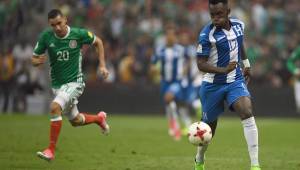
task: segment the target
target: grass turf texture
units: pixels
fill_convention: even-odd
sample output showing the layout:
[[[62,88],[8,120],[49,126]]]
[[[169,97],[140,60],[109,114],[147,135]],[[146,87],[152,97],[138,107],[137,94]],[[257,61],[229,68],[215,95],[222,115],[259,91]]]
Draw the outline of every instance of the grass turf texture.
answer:
[[[138,116],[130,116],[110,115],[109,120],[111,127],[111,134],[107,136],[100,135],[100,129],[96,125],[74,128],[64,119],[61,133],[56,154],[56,159],[51,163],[38,159],[36,155],[37,151],[43,149],[48,144],[49,120],[48,116],[1,115],[0,118],[0,169],[3,170],[71,170],[109,170],[192,170],[196,147],[188,143],[186,136],[179,142],[173,141],[167,134],[166,121],[164,117]],[[300,170],[300,135],[299,131],[300,127],[300,120],[286,119],[279,118],[273,119],[259,118],[257,122],[259,128],[260,138],[260,154],[262,170]],[[241,124],[238,118],[221,118],[219,122],[217,133],[208,150],[206,164],[207,170],[249,170],[249,163],[248,154]]]

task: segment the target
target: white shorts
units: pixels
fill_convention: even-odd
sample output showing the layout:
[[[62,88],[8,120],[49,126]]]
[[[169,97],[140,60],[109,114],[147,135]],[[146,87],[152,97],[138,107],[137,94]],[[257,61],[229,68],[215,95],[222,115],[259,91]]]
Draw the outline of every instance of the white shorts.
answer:
[[[63,114],[70,120],[72,120],[77,116],[79,112],[77,108],[78,99],[82,94],[84,90],[85,85],[84,83],[80,83],[72,82],[63,85],[58,89],[52,89],[55,96],[53,102],[57,103],[61,106]]]

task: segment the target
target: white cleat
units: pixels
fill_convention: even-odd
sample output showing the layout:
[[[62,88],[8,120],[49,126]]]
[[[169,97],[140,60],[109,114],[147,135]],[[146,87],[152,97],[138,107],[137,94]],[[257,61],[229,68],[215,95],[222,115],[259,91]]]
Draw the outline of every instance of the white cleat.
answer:
[[[37,156],[40,158],[49,162],[54,159],[54,154],[53,153],[50,149],[46,149],[42,152],[37,152]]]

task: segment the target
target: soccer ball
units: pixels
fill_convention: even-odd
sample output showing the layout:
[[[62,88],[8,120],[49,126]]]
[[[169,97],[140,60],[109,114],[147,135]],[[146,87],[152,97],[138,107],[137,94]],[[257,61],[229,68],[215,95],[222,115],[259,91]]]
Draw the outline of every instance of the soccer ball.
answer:
[[[209,125],[203,122],[196,122],[191,125],[190,126],[188,132],[188,139],[190,143],[197,146],[203,144],[201,145],[205,145],[209,144],[212,138],[212,131]]]

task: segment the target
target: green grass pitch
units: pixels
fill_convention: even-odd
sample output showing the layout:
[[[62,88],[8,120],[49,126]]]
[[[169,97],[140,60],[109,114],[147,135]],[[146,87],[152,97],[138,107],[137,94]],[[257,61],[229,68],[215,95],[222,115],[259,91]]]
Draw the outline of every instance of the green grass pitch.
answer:
[[[187,138],[184,137],[181,141],[177,142],[173,141],[167,134],[166,121],[163,116],[130,116],[110,115],[109,120],[111,127],[111,134],[108,136],[101,135],[99,128],[95,125],[74,128],[64,119],[63,125],[56,154],[56,159],[50,163],[44,161],[37,158],[36,151],[44,148],[48,144],[49,120],[48,116],[2,115],[0,118],[0,169],[3,170],[192,170],[195,152],[196,148],[187,142]],[[257,123],[259,128],[260,142],[260,154],[262,170],[300,170],[300,120],[278,118],[276,119],[258,118]],[[242,126],[238,118],[227,118],[221,117],[216,135],[210,146],[206,156],[206,164],[207,170],[249,170],[249,162],[246,144],[244,139]]]

